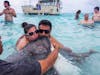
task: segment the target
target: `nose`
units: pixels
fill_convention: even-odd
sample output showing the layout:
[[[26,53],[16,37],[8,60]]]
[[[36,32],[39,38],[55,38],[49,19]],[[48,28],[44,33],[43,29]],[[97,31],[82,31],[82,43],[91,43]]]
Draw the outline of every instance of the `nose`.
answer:
[[[45,35],[45,32],[43,32],[42,35]]]

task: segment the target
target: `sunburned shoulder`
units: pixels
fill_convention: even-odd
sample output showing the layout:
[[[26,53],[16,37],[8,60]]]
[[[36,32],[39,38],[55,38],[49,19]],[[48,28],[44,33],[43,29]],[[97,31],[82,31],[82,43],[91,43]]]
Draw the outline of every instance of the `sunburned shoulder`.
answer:
[[[3,10],[4,12],[9,10],[10,11],[16,11],[12,8],[8,8],[10,9],[5,9]]]

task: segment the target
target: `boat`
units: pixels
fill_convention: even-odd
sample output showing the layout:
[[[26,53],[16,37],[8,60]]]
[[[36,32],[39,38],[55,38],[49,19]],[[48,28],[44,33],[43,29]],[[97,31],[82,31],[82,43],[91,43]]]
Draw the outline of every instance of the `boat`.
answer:
[[[40,14],[46,15],[44,14],[49,15],[59,15],[61,11],[60,12],[61,8],[61,4],[60,0],[38,0],[38,1],[36,5],[37,6],[29,5],[24,5],[23,4],[22,9],[25,15],[26,14],[37,14],[35,15]]]

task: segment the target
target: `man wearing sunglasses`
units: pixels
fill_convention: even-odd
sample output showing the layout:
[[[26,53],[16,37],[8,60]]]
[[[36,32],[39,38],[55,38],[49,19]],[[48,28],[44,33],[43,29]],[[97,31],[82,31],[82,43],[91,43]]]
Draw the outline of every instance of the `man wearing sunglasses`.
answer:
[[[74,58],[76,58],[72,60],[81,61],[81,59],[79,60],[77,59],[87,57],[91,55],[91,54],[97,52],[93,50],[88,51],[90,52],[80,53],[74,53],[70,48],[66,47],[63,46],[65,45],[63,45],[59,42],[53,37],[51,36],[52,26],[51,22],[48,20],[41,20],[39,23],[38,30],[39,28],[39,35],[41,36],[45,36],[49,38],[50,40],[52,49],[56,48],[60,48],[61,49],[60,52],[65,58],[67,54],[69,56],[70,56]]]
[[[72,68],[78,68],[65,61],[70,61],[68,60],[73,61],[75,61],[75,63],[81,63],[83,60],[84,59],[87,57],[89,57],[91,54],[97,52],[92,50],[91,51],[83,53],[75,53],[71,51],[73,50],[69,49],[71,48],[65,47],[59,42],[54,38],[51,36],[52,26],[51,22],[48,20],[41,20],[39,23],[38,30],[39,28],[39,36],[45,36],[49,38],[51,43],[51,49],[53,52],[54,48],[60,48],[60,51],[57,59],[54,65],[54,67],[59,74],[63,74],[64,71],[64,74],[68,74],[68,67],[66,67],[65,66],[63,70],[60,68],[63,68],[63,66],[59,66],[62,65],[66,65],[67,66],[69,64],[70,66],[69,67],[72,66],[74,67]],[[77,69],[73,69],[75,73],[76,70]]]
[[[45,36],[49,38],[52,45],[55,47],[63,48],[64,46],[59,42],[52,36],[51,37],[52,26],[51,22],[48,20],[41,20],[39,23],[39,27],[38,25],[39,31],[39,36]],[[72,52],[70,48],[67,48],[68,53],[69,52]]]

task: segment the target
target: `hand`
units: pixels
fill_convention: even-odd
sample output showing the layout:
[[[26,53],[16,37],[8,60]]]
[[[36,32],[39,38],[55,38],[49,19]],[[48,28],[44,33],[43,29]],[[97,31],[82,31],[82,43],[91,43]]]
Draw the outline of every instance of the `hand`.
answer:
[[[54,45],[54,49],[55,49],[59,51],[60,50],[60,46]]]

